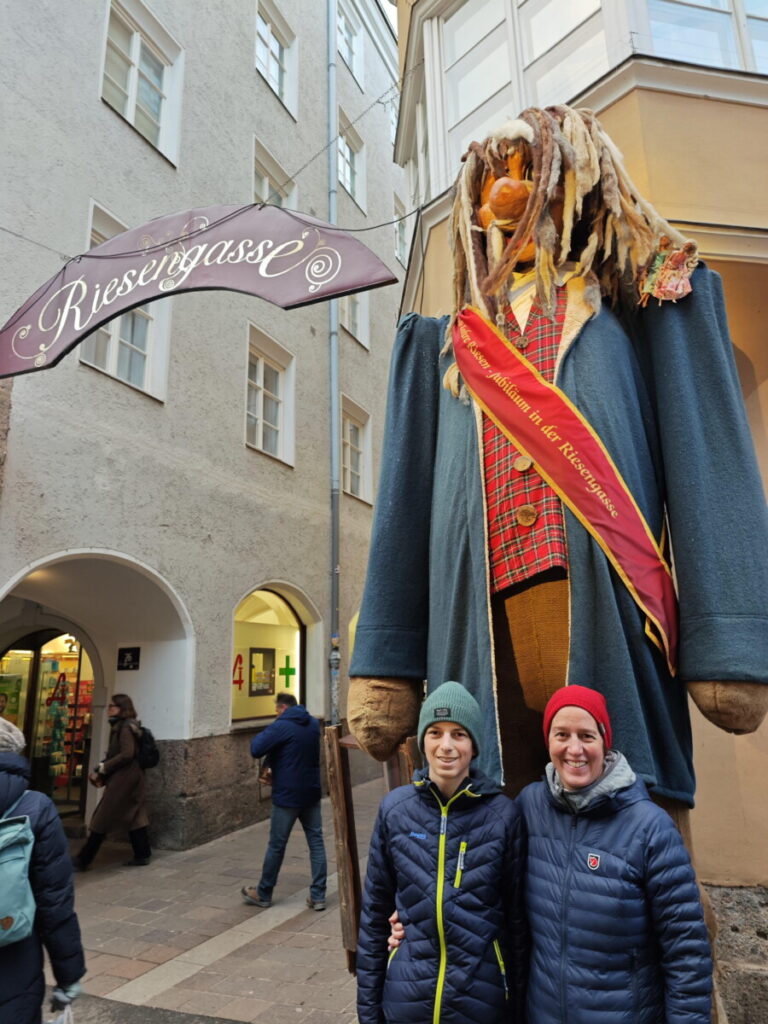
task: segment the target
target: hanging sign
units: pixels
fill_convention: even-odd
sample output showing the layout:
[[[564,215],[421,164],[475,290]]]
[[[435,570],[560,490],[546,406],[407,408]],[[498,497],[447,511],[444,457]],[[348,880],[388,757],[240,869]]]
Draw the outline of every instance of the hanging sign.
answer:
[[[390,269],[356,237],[315,218],[269,205],[205,207],[169,215],[122,233],[72,259],[17,310],[0,331],[0,378],[53,366],[77,343],[108,321],[137,306],[183,292],[222,288],[254,295],[287,309],[397,282]]]

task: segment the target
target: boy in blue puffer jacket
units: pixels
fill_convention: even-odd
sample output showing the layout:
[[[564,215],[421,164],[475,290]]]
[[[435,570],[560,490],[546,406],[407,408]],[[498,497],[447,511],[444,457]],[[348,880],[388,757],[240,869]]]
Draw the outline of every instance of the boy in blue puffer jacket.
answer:
[[[523,1024],[529,937],[523,907],[522,880],[526,851],[525,829],[516,803],[503,795],[498,785],[471,768],[482,732],[482,714],[476,701],[460,683],[446,682],[423,702],[417,736],[428,767],[415,775],[413,784],[395,789],[382,802],[372,836],[357,951],[358,1013],[359,1024]],[[395,908],[408,936],[392,954],[388,954],[389,918]]]

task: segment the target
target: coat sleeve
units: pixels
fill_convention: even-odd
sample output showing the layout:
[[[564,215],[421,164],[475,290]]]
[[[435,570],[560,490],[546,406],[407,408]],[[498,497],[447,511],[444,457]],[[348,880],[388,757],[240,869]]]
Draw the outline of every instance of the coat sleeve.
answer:
[[[79,980],[85,974],[85,962],[78,920],[74,908],[74,889],[71,863],[66,839],[61,821],[52,803],[48,800],[35,827],[35,840],[30,861],[29,875],[37,906],[36,928],[46,948],[57,984],[65,987]]]
[[[387,940],[390,932],[389,917],[396,907],[396,883],[394,869],[387,851],[385,817],[380,808],[375,824],[370,846],[367,872],[362,905],[356,962],[357,972],[357,1007],[359,1024],[385,1024],[382,1005],[383,990],[389,954]]]
[[[682,681],[700,680],[768,682],[768,512],[734,360],[719,275],[701,266],[692,277],[693,293],[676,304],[651,305],[642,312],[640,323],[658,418],[673,555],[680,605],[679,671]]]
[[[709,1024],[711,1011],[712,963],[710,947],[695,875],[687,851],[675,826],[666,818],[658,820],[652,825],[647,838],[645,860],[645,889],[655,938],[658,946],[665,987],[665,1024]]]
[[[286,732],[284,724],[277,719],[251,740],[251,754],[253,758],[260,758],[264,756],[284,741]]]
[[[522,1024],[526,1019],[525,1009],[530,948],[529,933],[524,903],[524,878],[527,854],[527,832],[522,812],[515,803],[515,814],[508,828],[503,869],[503,889],[502,896],[509,947],[507,968],[508,982],[513,1011],[512,1024]]]
[[[439,396],[439,353],[445,321],[431,320],[412,314],[401,320],[391,359],[384,442],[365,588],[355,639],[350,675],[356,676],[425,679],[426,661],[429,594],[429,543]]]
[[[130,724],[126,721],[121,726],[118,733],[119,749],[117,754],[104,761],[104,774],[107,776],[131,763],[137,755],[138,743],[136,736]]]

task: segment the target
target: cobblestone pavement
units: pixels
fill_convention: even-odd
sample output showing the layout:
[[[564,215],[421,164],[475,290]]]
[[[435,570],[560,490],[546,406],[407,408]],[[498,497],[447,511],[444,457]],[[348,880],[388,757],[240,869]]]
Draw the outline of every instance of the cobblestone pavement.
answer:
[[[329,872],[327,911],[308,910],[309,860],[304,834],[297,822],[291,837],[271,909],[262,910],[243,904],[240,886],[257,883],[268,834],[268,820],[185,852],[157,851],[147,868],[127,868],[120,865],[131,852],[124,844],[105,845],[91,870],[76,876],[76,905],[86,950],[87,970],[83,985],[85,995],[75,1007],[78,1024],[118,1023],[196,1024],[200,1021],[323,1024],[355,1024],[355,979],[348,973],[341,938],[332,814],[327,797],[322,808]],[[383,779],[357,785],[353,791],[361,861],[365,857],[377,806],[384,793]]]

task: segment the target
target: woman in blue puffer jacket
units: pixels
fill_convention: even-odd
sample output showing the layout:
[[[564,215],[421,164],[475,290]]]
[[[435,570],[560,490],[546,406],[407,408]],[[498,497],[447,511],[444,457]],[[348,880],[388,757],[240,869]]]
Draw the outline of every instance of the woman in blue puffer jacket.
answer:
[[[12,809],[12,817],[28,815],[34,838],[29,868],[29,876],[37,907],[34,930],[26,939],[0,947],[0,1024],[39,1024],[45,991],[43,967],[43,945],[47,951],[57,987],[53,993],[58,1005],[70,1002],[80,990],[78,983],[86,971],[78,921],[74,909],[74,894],[72,868],[64,831],[56,807],[46,795],[28,789],[30,771],[28,762],[21,754],[25,737],[12,723],[0,718],[0,816]]]
[[[528,1017],[534,1024],[710,1024],[712,962],[695,876],[680,834],[667,814],[651,802],[645,786],[620,753],[611,749],[611,726],[603,695],[586,687],[569,685],[555,692],[544,712],[544,733],[551,758],[544,781],[527,786],[518,797],[526,819],[529,838],[526,883],[526,904],[531,928],[532,946],[528,991]]]
[[[476,738],[482,735],[482,716],[476,701],[459,683],[449,682],[436,689],[424,702],[419,721],[419,742],[429,767],[415,776],[413,784],[393,790],[382,801],[371,842],[357,954],[359,1024],[523,1024],[528,951],[527,929],[522,902],[522,876],[525,854],[525,830],[516,804],[501,793],[499,786],[469,767],[477,751]],[[388,952],[389,918],[395,908],[409,935],[392,956]]]

